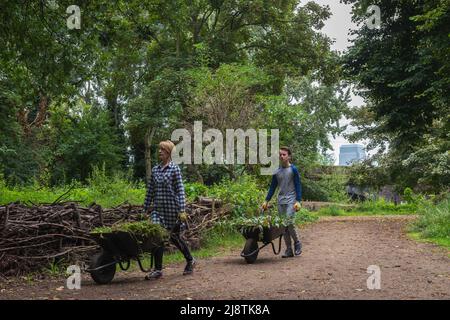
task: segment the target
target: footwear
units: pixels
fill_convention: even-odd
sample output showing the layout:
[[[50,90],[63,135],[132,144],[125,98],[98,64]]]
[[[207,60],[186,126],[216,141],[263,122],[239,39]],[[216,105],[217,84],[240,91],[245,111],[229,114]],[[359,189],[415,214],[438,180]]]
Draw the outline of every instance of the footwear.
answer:
[[[196,260],[193,258],[192,260],[188,261],[186,265],[184,270],[183,275],[189,275],[193,273],[193,270],[196,264]]]
[[[145,275],[145,280],[154,280],[159,278],[162,277],[163,274],[161,270],[155,270],[151,272],[146,276]]]
[[[291,248],[288,248],[282,256],[282,258],[285,258],[294,257],[294,253],[293,253]]]
[[[300,241],[298,241],[294,243],[295,255],[297,256],[301,254],[302,252],[301,244]]]

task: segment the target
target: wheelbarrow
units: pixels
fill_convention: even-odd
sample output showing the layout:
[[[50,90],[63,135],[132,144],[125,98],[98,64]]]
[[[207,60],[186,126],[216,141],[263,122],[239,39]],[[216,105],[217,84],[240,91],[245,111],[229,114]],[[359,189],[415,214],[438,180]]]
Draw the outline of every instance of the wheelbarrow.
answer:
[[[149,273],[153,265],[153,251],[164,244],[164,242],[156,242],[152,239],[136,236],[130,233],[121,231],[115,231],[110,233],[95,234],[91,233],[91,237],[101,246],[101,251],[92,257],[89,267],[85,271],[90,273],[93,280],[99,284],[109,284],[113,279],[116,272],[116,265],[119,265],[120,269],[124,271],[130,269],[130,260],[136,260],[142,272]],[[151,253],[151,263],[148,269],[144,268],[141,258],[144,253]]]
[[[136,260],[141,271],[145,273],[149,273],[153,267],[154,258],[154,250],[169,243],[168,239],[165,241],[156,241],[151,238],[136,235],[122,231],[114,231],[110,233],[90,233],[91,237],[100,245],[101,251],[92,257],[89,266],[85,271],[90,273],[93,280],[99,284],[108,284],[113,280],[116,270],[116,265],[119,265],[120,269],[124,271],[130,269],[130,260]],[[172,233],[179,232],[184,225],[184,223],[178,219],[169,233],[169,239]],[[148,269],[144,268],[141,258],[144,253],[150,253],[150,266]]]
[[[249,265],[255,262],[258,256],[259,251],[270,244],[275,255],[279,254],[281,250],[281,240],[286,230],[285,226],[276,227],[278,226],[261,227],[251,226],[250,227],[246,227],[241,230],[242,234],[246,240],[245,245],[241,253],[241,258],[242,256]],[[274,242],[279,241],[277,250],[276,250]],[[260,247],[258,244],[259,241],[263,243]]]

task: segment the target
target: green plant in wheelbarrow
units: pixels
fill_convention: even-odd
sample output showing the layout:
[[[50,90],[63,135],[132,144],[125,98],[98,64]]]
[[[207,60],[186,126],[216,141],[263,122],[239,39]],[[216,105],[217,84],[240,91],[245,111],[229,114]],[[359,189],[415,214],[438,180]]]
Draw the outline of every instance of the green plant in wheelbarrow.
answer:
[[[96,283],[103,284],[111,282],[114,277],[116,269],[116,264],[118,264],[122,270],[128,270],[130,266],[130,259],[136,259],[140,268],[144,272],[150,272],[142,266],[141,258],[144,253],[152,253],[153,250],[169,240],[169,235],[167,230],[162,227],[147,220],[142,221],[121,223],[108,227],[99,227],[92,230],[91,235],[97,243],[101,246],[102,250],[91,259],[91,263],[89,267],[86,271],[90,272],[91,276]]]
[[[274,254],[279,254],[281,247],[281,238],[285,231],[286,226],[288,226],[289,222],[286,218],[276,214],[274,215],[263,215],[247,218],[249,217],[241,217],[234,220],[233,225],[236,226],[245,238],[246,242],[244,248],[241,253],[241,256],[245,259],[247,263],[252,263],[256,261],[260,249],[270,244],[271,244]],[[279,247],[276,251],[273,241],[279,237]],[[259,247],[258,245],[258,241],[263,242],[263,246]]]
[[[263,215],[251,217],[239,217],[233,221],[233,225],[239,228],[240,232],[243,232],[244,229],[251,227],[262,229],[265,227],[284,227],[288,225],[288,222],[286,218],[276,214],[274,215]]]

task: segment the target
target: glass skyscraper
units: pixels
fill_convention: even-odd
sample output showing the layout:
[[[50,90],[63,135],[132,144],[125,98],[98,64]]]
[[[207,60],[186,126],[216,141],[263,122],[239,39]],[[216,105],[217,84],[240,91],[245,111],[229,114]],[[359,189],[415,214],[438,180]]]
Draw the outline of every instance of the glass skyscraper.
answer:
[[[348,166],[352,164],[353,163],[358,162],[365,159],[366,155],[363,146],[358,144],[346,144],[341,146],[340,145],[339,161],[339,165],[342,166]]]

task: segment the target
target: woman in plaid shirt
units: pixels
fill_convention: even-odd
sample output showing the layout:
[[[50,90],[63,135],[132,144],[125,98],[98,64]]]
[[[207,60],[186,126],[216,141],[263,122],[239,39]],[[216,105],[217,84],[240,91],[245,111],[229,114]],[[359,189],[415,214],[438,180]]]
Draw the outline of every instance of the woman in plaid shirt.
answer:
[[[180,224],[176,222],[186,220],[185,205],[185,196],[180,167],[171,161],[171,153],[175,146],[171,141],[167,140],[159,143],[159,156],[161,163],[152,168],[151,180],[149,183],[144,205],[144,211],[147,212],[151,211],[150,215],[152,222],[160,224],[171,232],[170,240],[183,254],[187,263],[183,275],[192,274],[195,263],[195,260],[190,253],[189,249],[185,242],[180,236]],[[156,249],[154,253],[155,261],[155,269],[150,274],[146,276],[147,280],[160,278],[162,275],[162,264],[164,248],[163,246]]]

